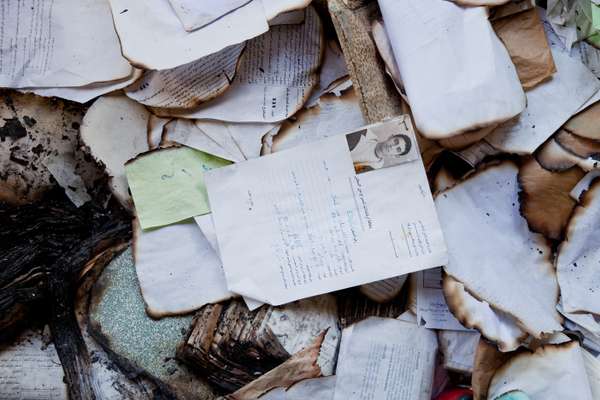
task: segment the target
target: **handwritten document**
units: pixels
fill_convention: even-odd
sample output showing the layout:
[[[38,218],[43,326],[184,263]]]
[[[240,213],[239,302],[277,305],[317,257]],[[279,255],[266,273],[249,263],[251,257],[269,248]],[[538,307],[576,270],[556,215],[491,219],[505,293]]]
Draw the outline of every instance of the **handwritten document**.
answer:
[[[205,180],[229,289],[244,296],[274,305],[384,279],[445,264],[447,257],[445,244],[437,218],[415,137],[407,115],[387,122],[373,125],[345,135],[338,135],[274,154],[206,172]]]

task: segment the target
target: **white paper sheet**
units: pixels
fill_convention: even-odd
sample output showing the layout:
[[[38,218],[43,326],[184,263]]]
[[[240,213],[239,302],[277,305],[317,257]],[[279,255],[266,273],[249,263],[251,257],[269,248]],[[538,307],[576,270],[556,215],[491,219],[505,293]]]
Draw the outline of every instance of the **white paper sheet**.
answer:
[[[573,188],[570,193],[570,195],[575,201],[579,201],[583,192],[587,191],[592,181],[596,178],[600,176],[600,169],[596,169],[598,170],[593,170],[587,173]]]
[[[181,22],[184,29],[189,32],[203,27],[211,23],[229,13],[247,4],[253,0],[169,0],[170,4]]]
[[[259,157],[262,145],[262,140],[263,136],[277,128],[280,124],[270,123],[233,123],[220,121],[202,120],[195,120],[196,128],[198,128],[222,147],[226,149],[230,154],[234,154],[242,160]]]
[[[25,92],[30,92],[43,97],[57,97],[81,103],[85,103],[95,98],[124,88],[136,82],[142,75],[143,71],[135,68],[133,72],[129,77],[119,80],[108,82],[102,82],[76,87],[37,88],[25,88],[20,91]]]
[[[565,239],[561,244],[557,252],[556,266],[558,279],[561,291],[561,299],[564,311],[569,313],[578,312],[600,314],[600,228],[598,224],[600,217],[600,182],[596,181],[583,196],[579,204],[574,210],[570,221],[565,233]]]
[[[559,49],[556,45],[551,42],[551,48],[557,71],[550,80],[537,86],[527,92],[527,107],[518,118],[504,123],[484,139],[494,147],[505,152],[520,154],[531,154],[542,144],[588,100],[600,89],[600,81],[580,62]]]
[[[235,76],[239,58],[245,46],[244,43],[236,44],[192,62],[172,69],[157,71],[146,71],[143,76],[136,84],[129,87],[125,90],[126,95],[140,103],[153,107],[166,108],[187,109],[192,108],[221,94],[227,89]]]
[[[245,160],[239,151],[233,154],[216,142],[205,133],[197,127],[193,120],[176,119],[165,125],[163,137],[164,142],[169,141],[178,143],[219,157],[225,159],[235,162]]]
[[[551,249],[546,239],[541,235],[530,232],[526,220],[520,215],[519,202],[518,167],[512,162],[506,161],[498,165],[490,166],[437,196],[435,202],[449,250],[449,263],[444,266],[448,275],[463,283],[469,294],[481,302],[486,302],[496,309],[510,315],[519,322],[519,326],[531,335],[539,338],[542,332],[550,333],[562,330],[560,315],[555,310],[559,290],[554,269],[551,260]]]
[[[515,356],[497,370],[490,383],[488,399],[494,399],[503,394],[515,390],[520,390],[527,394],[531,399],[558,399],[593,400],[581,349],[577,342],[572,342],[563,344],[541,346],[533,353],[524,352]]]
[[[266,32],[269,28],[261,0],[255,0],[199,30],[188,32],[184,30],[168,0],[149,0],[133,2],[129,0],[109,0],[112,10],[115,25],[121,44],[123,55],[134,65],[150,70],[160,70],[171,69],[194,61],[232,45],[237,44]]]
[[[122,55],[118,38],[113,25],[110,8],[105,0],[80,0],[75,2],[68,0],[41,1],[37,0],[3,0],[0,10],[0,51],[2,55],[0,59],[0,86],[16,88],[29,87],[66,87],[87,85],[96,82],[103,82],[124,79],[130,76],[134,70]]]
[[[301,381],[295,384],[288,389],[281,388],[277,388],[260,397],[260,400],[305,400],[309,399],[318,400],[333,400],[336,377],[334,376],[328,377],[309,379]]]
[[[136,222],[134,236],[135,237],[134,254],[136,271],[148,314],[155,318],[188,313],[206,304],[221,301],[233,296],[227,289],[221,262],[198,226],[191,219],[183,222],[155,229],[143,231]]]
[[[353,90],[349,90],[340,96],[328,95],[321,97],[317,106],[307,109],[300,110],[293,118],[284,122],[278,134],[274,136],[270,151],[275,152],[295,147],[302,144],[307,144],[333,135],[340,132],[355,130],[367,123],[362,114],[357,96]]]
[[[402,116],[384,123],[370,126],[348,135],[339,135],[311,144],[210,171],[205,175],[208,193],[229,288],[236,293],[274,305],[446,264],[446,250],[432,201],[425,173],[408,116]]]
[[[204,104],[195,110],[186,112],[169,112],[170,115],[196,119],[213,119],[234,122],[277,122],[285,119],[294,114],[305,102],[318,82],[317,71],[321,63],[324,44],[322,24],[315,10],[310,6],[306,11],[305,23],[298,25],[284,25],[273,27],[266,33],[246,43],[246,48],[242,56],[236,77],[231,86],[224,94]]]
[[[508,120],[522,111],[525,106],[525,96],[513,64],[506,49],[493,30],[485,7],[461,7],[448,1],[432,0],[416,0],[404,1],[401,8],[396,0],[378,0],[381,11],[415,121],[416,127],[423,136],[432,139],[447,138],[463,132]]]
[[[582,349],[582,356],[584,360],[584,363],[593,399],[600,399],[600,359],[596,356],[587,351]]]
[[[298,10],[304,8],[308,6],[312,0],[262,0],[266,15],[268,20],[272,20],[277,16],[282,13],[287,12],[294,10]]]
[[[338,365],[336,373],[335,400],[360,399],[431,400],[432,388],[437,347],[437,339],[434,332],[411,323],[393,319],[371,317],[343,330]]]
[[[462,325],[449,310],[444,295],[442,288],[442,270],[440,267],[416,272],[417,280],[417,319],[419,325],[431,329],[435,329],[465,331],[470,330]]]

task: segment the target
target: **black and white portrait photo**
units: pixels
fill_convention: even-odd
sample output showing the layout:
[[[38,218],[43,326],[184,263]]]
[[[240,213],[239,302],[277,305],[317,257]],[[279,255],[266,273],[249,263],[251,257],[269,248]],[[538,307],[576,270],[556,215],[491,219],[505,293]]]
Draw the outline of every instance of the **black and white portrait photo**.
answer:
[[[354,165],[356,173],[366,172],[402,163],[414,159],[414,145],[410,136],[401,130],[390,134],[389,130],[384,132],[378,132],[372,129],[366,129],[346,135],[348,145]]]

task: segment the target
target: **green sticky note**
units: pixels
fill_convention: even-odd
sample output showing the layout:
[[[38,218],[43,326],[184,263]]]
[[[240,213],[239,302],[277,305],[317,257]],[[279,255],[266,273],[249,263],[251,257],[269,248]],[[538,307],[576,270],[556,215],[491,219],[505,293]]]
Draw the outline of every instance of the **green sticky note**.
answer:
[[[594,29],[596,30],[600,30],[600,6],[597,5],[593,3],[591,4],[592,10],[592,24]]]
[[[125,167],[129,186],[133,198],[138,219],[143,229],[164,226],[195,216],[202,215],[210,212],[206,188],[204,182],[204,172],[216,168],[230,164],[231,162],[203,152],[186,147],[160,149],[146,153],[127,163]]]

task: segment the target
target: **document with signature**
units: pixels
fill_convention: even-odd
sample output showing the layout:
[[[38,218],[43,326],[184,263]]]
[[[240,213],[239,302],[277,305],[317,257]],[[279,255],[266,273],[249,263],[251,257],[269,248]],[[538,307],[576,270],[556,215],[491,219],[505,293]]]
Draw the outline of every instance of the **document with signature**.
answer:
[[[229,289],[246,297],[275,305],[442,265],[447,261],[446,247],[437,217],[415,136],[408,116],[402,116],[395,119],[259,158],[206,172],[205,180],[217,234],[217,238]]]

